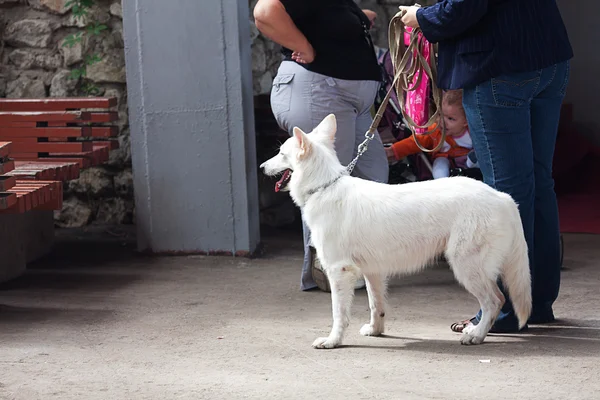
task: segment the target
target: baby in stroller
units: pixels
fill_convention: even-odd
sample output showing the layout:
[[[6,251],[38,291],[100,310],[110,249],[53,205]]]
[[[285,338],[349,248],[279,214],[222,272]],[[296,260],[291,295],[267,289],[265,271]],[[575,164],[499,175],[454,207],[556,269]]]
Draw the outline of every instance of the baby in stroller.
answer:
[[[431,172],[433,179],[437,179],[454,175],[477,174],[478,171],[468,171],[472,169],[478,169],[477,162],[468,128],[467,120],[462,105],[462,90],[451,90],[444,92],[442,99],[442,115],[446,129],[446,137],[443,144],[437,151],[430,153],[432,161]],[[391,163],[422,152],[414,141],[418,140],[422,148],[434,149],[442,138],[442,131],[439,123],[431,126],[431,133],[423,135],[410,136],[397,142],[386,148],[388,158]]]

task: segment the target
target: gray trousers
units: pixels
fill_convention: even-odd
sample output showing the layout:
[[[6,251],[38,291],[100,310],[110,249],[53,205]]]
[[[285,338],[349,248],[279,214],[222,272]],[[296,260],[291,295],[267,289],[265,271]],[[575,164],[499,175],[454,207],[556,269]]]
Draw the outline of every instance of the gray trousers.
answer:
[[[371,110],[379,85],[376,81],[357,81],[337,79],[309,71],[292,61],[283,61],[274,80],[271,95],[271,107],[278,124],[291,135],[293,127],[298,127],[307,133],[312,131],[328,114],[332,113],[336,116],[337,128],[335,147],[338,158],[343,165],[348,165],[356,155],[358,145],[363,141],[372,121]],[[365,179],[387,183],[389,170],[388,164],[381,138],[376,134],[375,139],[370,142],[367,152],[362,155],[353,171],[353,175]],[[310,247],[310,231],[303,222],[304,240],[304,261],[301,278],[301,290],[308,290],[316,287],[311,275],[312,255]]]

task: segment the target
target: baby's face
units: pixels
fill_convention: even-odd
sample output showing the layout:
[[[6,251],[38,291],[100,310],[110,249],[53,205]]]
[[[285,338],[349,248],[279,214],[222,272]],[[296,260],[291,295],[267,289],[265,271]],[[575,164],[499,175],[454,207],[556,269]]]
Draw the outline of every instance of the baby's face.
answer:
[[[447,136],[459,136],[465,132],[468,128],[467,120],[463,108],[453,105],[443,105],[442,109],[446,131]]]

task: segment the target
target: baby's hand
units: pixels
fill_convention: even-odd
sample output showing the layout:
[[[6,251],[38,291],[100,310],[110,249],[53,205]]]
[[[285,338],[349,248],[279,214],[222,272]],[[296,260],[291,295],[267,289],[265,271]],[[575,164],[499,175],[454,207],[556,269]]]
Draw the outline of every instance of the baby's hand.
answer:
[[[385,147],[385,152],[389,163],[393,162],[398,161],[393,150],[391,146],[389,147]]]

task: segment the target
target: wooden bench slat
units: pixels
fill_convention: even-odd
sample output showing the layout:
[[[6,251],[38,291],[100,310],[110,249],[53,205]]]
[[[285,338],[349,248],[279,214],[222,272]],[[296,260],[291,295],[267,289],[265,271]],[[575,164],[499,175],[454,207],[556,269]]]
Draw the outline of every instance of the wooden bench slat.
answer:
[[[17,204],[17,198],[16,194],[5,192],[7,193],[2,192],[4,193],[0,193],[0,210],[5,210],[9,209],[13,207]]]
[[[118,112],[110,111],[112,112],[92,112],[90,116],[90,121],[94,123],[101,123],[114,122],[118,120]]]
[[[52,167],[57,168],[70,167],[76,165],[73,163],[67,163],[54,160],[50,159],[46,159],[41,162],[35,161],[15,161],[15,168],[26,168],[30,167],[35,168],[35,167],[46,168],[50,168]]]
[[[12,149],[12,143],[10,142],[6,142],[0,141],[0,158],[3,158],[8,156]]]
[[[40,190],[37,188],[18,187],[11,189],[12,192],[17,193],[17,197],[21,193],[25,198],[26,203],[25,204],[25,211],[29,211],[36,207],[40,204]]]
[[[16,177],[12,176],[0,176],[0,192],[5,192],[14,187],[16,183]]]
[[[26,137],[33,138],[58,138],[81,137],[89,137],[93,136],[93,132],[92,128],[88,126],[82,127],[38,127],[20,128],[16,127],[14,128],[0,127],[0,139],[7,140],[6,138]]]
[[[50,154],[49,156],[41,158],[32,157],[22,160],[23,162],[27,161],[32,162],[39,162],[43,161],[44,162],[49,161],[69,163],[75,164],[78,170],[87,168],[92,166],[91,160],[84,158],[80,157],[60,156]]]
[[[35,207],[39,204],[41,191],[39,187],[30,187],[21,185],[17,185],[8,192],[17,194],[17,197],[21,196],[25,196],[25,210],[28,211]]]
[[[17,188],[13,188],[9,193],[14,194],[16,197],[17,201],[15,205],[11,207],[8,207],[0,212],[1,213],[23,213],[29,211],[31,208],[31,199],[32,195],[33,195],[31,191],[24,191]]]
[[[47,158],[43,158],[44,160],[49,158],[53,160],[59,159],[64,161],[86,159],[90,162],[85,164],[89,166],[98,165],[108,161],[110,152],[106,145],[98,145],[94,144],[93,150],[88,152],[74,153],[50,153]]]
[[[32,180],[65,181],[76,179],[79,177],[80,170],[78,165],[75,163],[70,163],[47,161],[49,159],[40,159],[43,161],[33,162],[28,161],[24,162],[22,161],[16,162],[15,170],[9,173],[10,176],[14,176],[20,180]]]
[[[11,155],[12,158],[17,161],[24,160],[32,160],[37,159],[38,155],[38,153],[34,153],[24,152],[26,153],[20,152],[12,152]]]
[[[99,127],[85,126],[41,127],[12,127],[0,126],[0,140],[8,140],[8,138],[23,137],[48,138],[91,137],[89,138],[112,138],[117,137],[119,132],[118,127],[114,126],[97,126]]]
[[[40,179],[42,178],[43,170],[37,169],[16,169],[11,172],[7,175],[17,178],[17,176],[20,180],[27,179]]]
[[[48,184],[48,187],[50,195],[49,199],[45,203],[38,206],[35,210],[46,210],[50,211],[55,210],[61,210],[63,201],[63,187],[62,182],[50,180],[51,181],[38,181],[36,182]]]
[[[15,169],[15,164],[13,160],[10,160],[6,162],[0,164],[0,175],[4,175],[9,172],[10,172]],[[12,158],[12,153],[11,156]]]
[[[108,151],[114,150],[119,148],[119,142],[116,140],[110,140],[100,141],[94,140],[96,141],[93,141],[94,146],[102,146],[106,147],[110,150]]]
[[[47,183],[42,183],[39,181],[29,180],[27,181],[18,181],[18,185],[14,188],[23,192],[32,192],[32,207],[36,207],[40,204],[42,204],[51,199],[51,186]]]
[[[0,214],[13,213],[23,213],[32,210],[37,210],[41,209],[48,210],[58,210],[62,208],[62,182],[58,181],[21,181],[17,180],[15,187],[4,193],[0,194]],[[2,209],[1,206],[7,206]]]
[[[112,137],[117,137],[119,133],[119,130],[117,126],[104,126],[102,127],[91,127],[91,137],[96,138],[107,137],[105,138]]]
[[[59,111],[90,108],[107,109],[117,106],[117,98],[85,97],[87,98],[56,98],[34,99],[0,99],[0,111],[19,111],[23,112],[30,111]]]
[[[0,121],[0,127],[7,128],[34,128],[37,126],[37,122],[33,121],[28,122],[18,121],[4,120],[6,121]]]
[[[13,147],[15,154],[22,153],[55,153],[59,152],[74,153],[93,151],[93,142],[88,141],[72,142],[37,142],[37,139],[33,138],[34,142],[21,140],[17,140],[13,142]]]
[[[94,149],[91,153],[91,155],[94,159],[96,163],[95,165],[98,165],[108,161],[110,156],[110,149],[105,145],[98,145],[94,144],[93,149]]]
[[[91,158],[85,158],[77,154],[84,154],[85,153],[63,154],[55,154],[51,153],[42,157],[36,153],[24,154],[13,154],[12,157],[18,162],[48,162],[46,161],[69,163],[73,164],[77,170],[73,175],[75,178],[79,177],[79,170],[91,167],[97,164],[93,164]]]
[[[47,122],[51,121],[68,122],[91,121],[91,112],[73,111],[49,111],[47,112],[0,112],[0,126],[5,126],[4,123],[8,123],[12,124],[16,122]]]

